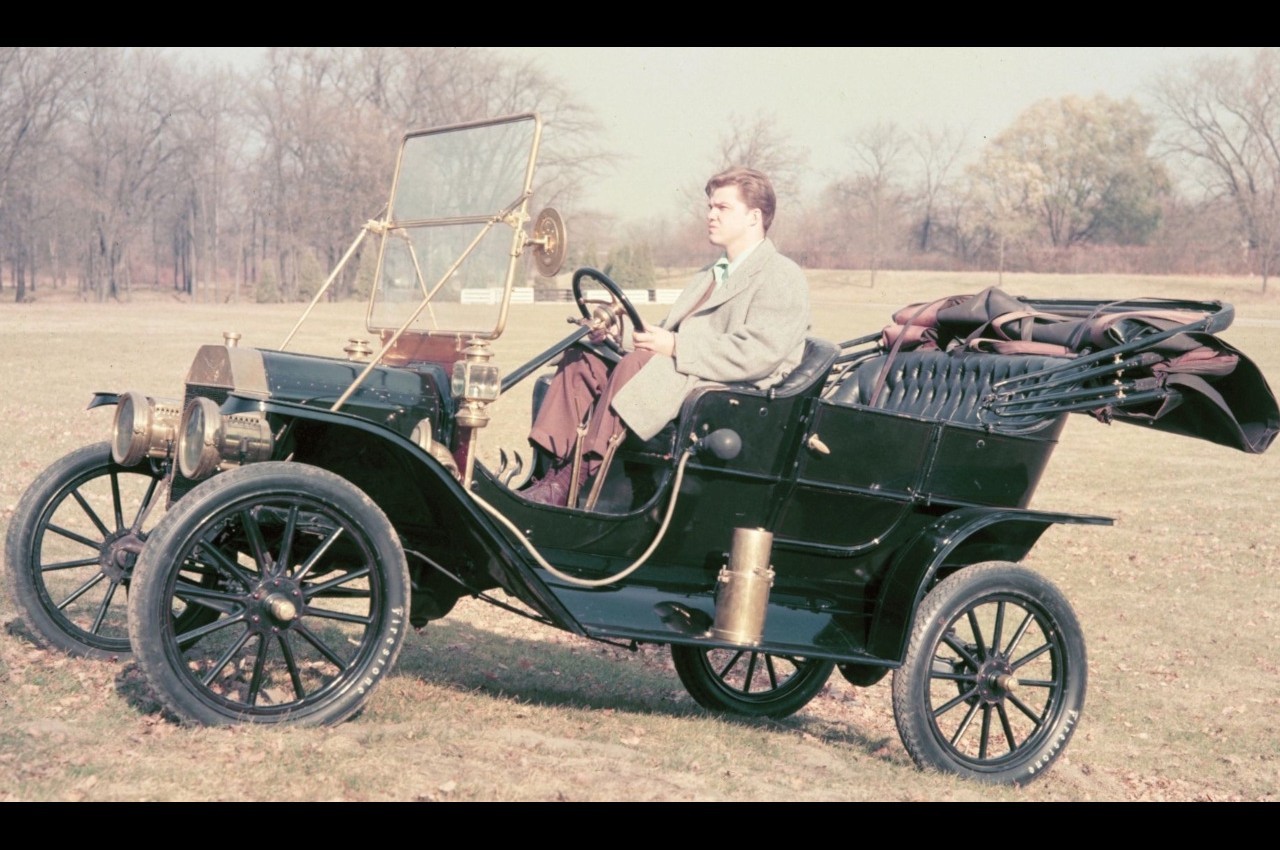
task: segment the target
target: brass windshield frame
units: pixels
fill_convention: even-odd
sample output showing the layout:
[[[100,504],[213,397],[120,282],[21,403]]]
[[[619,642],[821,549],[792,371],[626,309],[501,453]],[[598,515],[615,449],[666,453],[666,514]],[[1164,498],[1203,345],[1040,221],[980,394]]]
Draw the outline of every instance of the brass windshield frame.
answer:
[[[455,338],[460,342],[469,339],[496,339],[504,332],[518,262],[529,242],[523,227],[530,217],[528,207],[543,128],[542,120],[537,113],[521,113],[500,118],[454,124],[406,134],[397,161],[390,200],[378,231],[382,238],[379,248],[374,285],[367,306],[365,324],[370,333],[393,332],[375,362],[403,335],[408,332],[421,314],[428,309],[432,298],[494,227],[506,223],[512,230],[510,257],[502,283],[502,291],[496,323],[491,329],[413,329],[412,333],[426,336]],[[395,209],[395,192],[400,183],[404,152],[410,140],[424,136],[463,131],[475,128],[522,122],[534,121],[534,128],[521,191],[507,206],[490,214],[422,219],[391,220],[391,211]],[[455,226],[480,224],[483,228],[433,285],[428,285],[417,262],[416,254],[412,255],[419,286],[424,294],[423,300],[406,321],[393,325],[374,324],[374,316],[388,240],[395,238],[407,238],[408,231],[415,228]]]

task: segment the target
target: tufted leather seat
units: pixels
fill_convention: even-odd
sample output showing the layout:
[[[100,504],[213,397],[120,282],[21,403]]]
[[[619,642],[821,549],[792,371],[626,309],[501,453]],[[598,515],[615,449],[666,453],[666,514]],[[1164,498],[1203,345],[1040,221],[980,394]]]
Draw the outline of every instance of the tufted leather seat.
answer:
[[[752,387],[745,388],[749,392],[767,395],[771,398],[788,397],[798,394],[814,386],[815,382],[826,375],[839,353],[839,346],[829,341],[811,337],[807,339],[801,361],[778,385],[768,390],[762,391]]]
[[[833,391],[829,400],[839,404],[870,405],[884,366],[888,363],[889,372],[873,407],[929,419],[966,424],[980,424],[979,414],[981,402],[990,394],[993,384],[1071,361],[1039,355],[1007,355],[972,352],[952,354],[938,351],[898,352],[891,360],[885,354],[864,362]]]

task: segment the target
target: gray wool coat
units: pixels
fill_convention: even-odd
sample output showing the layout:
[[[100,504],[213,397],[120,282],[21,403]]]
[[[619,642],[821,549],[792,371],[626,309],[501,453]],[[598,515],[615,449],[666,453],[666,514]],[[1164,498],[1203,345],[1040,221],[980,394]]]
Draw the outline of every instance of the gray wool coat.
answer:
[[[758,246],[700,308],[692,310],[713,278],[710,266],[700,271],[681,293],[661,326],[676,332],[675,357],[655,356],[617,392],[612,407],[641,440],[651,438],[679,413],[683,401],[691,390],[702,385],[745,382],[762,389],[778,384],[800,361],[811,323],[807,282],[798,265],[779,253],[768,238]]]

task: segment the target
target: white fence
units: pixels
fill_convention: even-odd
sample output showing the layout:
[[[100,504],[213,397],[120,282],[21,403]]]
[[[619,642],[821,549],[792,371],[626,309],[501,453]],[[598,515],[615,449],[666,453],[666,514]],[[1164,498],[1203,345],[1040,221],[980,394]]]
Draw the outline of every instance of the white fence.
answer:
[[[545,290],[535,291],[535,287],[513,287],[511,304],[530,304],[542,301],[562,303],[573,299],[568,290]],[[622,292],[632,303],[639,304],[646,303],[669,304],[674,302],[682,290],[678,289],[626,289]],[[461,304],[500,304],[503,292],[502,288],[470,288],[461,291]]]

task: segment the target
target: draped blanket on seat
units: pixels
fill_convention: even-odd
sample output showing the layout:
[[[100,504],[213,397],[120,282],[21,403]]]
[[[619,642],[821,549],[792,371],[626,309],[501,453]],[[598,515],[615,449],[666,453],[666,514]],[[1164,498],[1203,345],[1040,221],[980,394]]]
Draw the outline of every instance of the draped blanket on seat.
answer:
[[[1280,430],[1280,416],[1274,394],[1253,361],[1214,334],[1229,326],[1235,310],[1225,303],[1148,299],[1115,302],[1024,299],[991,287],[976,294],[955,296],[901,308],[881,334],[882,356],[865,362],[829,393],[833,400],[897,409],[947,419],[1010,427],[1066,411],[1086,412],[1103,422],[1128,421],[1254,453],[1265,452]],[[975,355],[1010,355],[1018,364],[1004,370]]]

